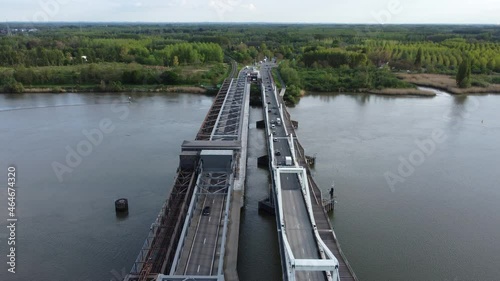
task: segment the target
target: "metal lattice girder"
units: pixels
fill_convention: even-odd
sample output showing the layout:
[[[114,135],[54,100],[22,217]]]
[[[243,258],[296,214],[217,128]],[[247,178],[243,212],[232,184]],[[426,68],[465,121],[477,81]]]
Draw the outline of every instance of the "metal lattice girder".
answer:
[[[147,238],[134,264],[132,271],[127,280],[148,280],[152,274],[162,273],[173,258],[172,244],[177,243],[181,229],[180,225],[184,220],[185,214],[185,210],[187,206],[186,202],[194,189],[194,179],[197,175],[197,171],[179,169],[175,179],[172,191],[168,199],[164,204],[157,218],[151,227]]]
[[[207,172],[202,174],[201,181],[199,184],[199,188],[205,193],[218,194],[222,194],[227,193],[227,189],[229,185],[229,173],[211,172]]]
[[[226,79],[223,83],[209,111],[207,114],[197,135],[196,140],[209,140],[215,124],[216,120],[227,94],[233,79]]]
[[[245,96],[246,78],[244,75],[240,75],[236,82],[234,78],[227,94],[212,132],[211,136],[211,140],[230,140],[239,139],[240,130],[241,126],[243,101]]]

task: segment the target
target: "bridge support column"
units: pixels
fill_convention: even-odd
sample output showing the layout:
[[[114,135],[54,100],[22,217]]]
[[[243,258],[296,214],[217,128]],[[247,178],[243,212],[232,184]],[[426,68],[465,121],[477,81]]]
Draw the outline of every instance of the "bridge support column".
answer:
[[[257,162],[258,166],[258,167],[267,169],[269,165],[269,157],[268,155],[264,155],[264,156],[259,157]]]
[[[259,121],[256,122],[256,127],[259,129],[265,129],[265,121],[263,120]]]
[[[269,185],[269,197],[260,201],[259,202],[258,206],[259,212],[262,211],[272,215],[275,215],[276,213],[274,201],[272,194],[272,185]]]
[[[269,198],[267,198],[258,202],[258,208],[259,212],[265,212],[271,215],[275,215],[275,207],[271,199]]]

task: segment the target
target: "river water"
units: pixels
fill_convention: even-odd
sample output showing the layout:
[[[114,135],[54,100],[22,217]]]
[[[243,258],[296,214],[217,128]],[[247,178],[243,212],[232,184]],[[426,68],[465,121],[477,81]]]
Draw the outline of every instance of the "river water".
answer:
[[[309,95],[289,112],[299,123],[298,135],[308,154],[317,156],[314,178],[325,191],[334,183],[337,203],[332,221],[343,249],[360,280],[498,280],[500,248],[500,194],[499,183],[500,96],[493,95],[458,97],[440,93],[434,98],[373,96],[367,95]],[[74,280],[78,281],[119,280],[130,270],[147,233],[173,182],[181,141],[193,138],[211,104],[211,97],[186,94],[136,94],[128,104],[128,95],[110,94],[26,94],[22,95],[0,95],[0,157],[1,202],[7,202],[5,188],[7,167],[14,164],[17,169],[17,274],[9,274],[5,265],[7,252],[6,206],[0,213],[1,280]],[[268,172],[257,168],[256,159],[265,152],[262,131],[255,129],[255,121],[262,119],[260,109],[252,108],[251,119],[246,205],[243,213],[240,238],[239,269],[242,281],[279,280],[281,275],[274,218],[257,212],[257,202],[267,196]],[[130,210],[128,217],[116,218],[113,201],[121,197],[129,198]],[[70,157],[71,151],[84,153],[80,160]],[[59,168],[59,179],[54,170],[54,165]]]

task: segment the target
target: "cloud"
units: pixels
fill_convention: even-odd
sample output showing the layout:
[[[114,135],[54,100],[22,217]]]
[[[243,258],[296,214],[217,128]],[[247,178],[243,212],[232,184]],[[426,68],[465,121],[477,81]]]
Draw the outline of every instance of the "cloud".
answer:
[[[2,7],[0,11],[0,18],[10,21],[30,21],[34,19],[44,19],[51,21],[150,21],[166,22],[179,21],[185,22],[228,21],[234,22],[243,21],[270,22],[324,22],[347,23],[375,23],[372,14],[389,10],[393,1],[399,2],[403,10],[400,14],[391,18],[391,23],[488,23],[493,24],[498,23],[498,13],[500,9],[500,0],[467,0],[460,2],[448,0],[367,0],[345,1],[319,0],[290,0],[286,2],[258,0],[116,0],[2,0]],[[270,18],[268,11],[276,11]],[[60,3],[56,8],[53,3]]]
[[[248,10],[253,11],[257,10],[256,6],[252,3],[248,4],[244,4],[240,6]]]

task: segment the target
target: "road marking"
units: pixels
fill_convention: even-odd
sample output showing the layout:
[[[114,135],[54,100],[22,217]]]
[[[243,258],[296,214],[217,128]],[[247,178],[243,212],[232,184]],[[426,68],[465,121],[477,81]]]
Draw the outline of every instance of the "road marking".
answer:
[[[215,199],[214,198],[212,203],[215,203]]]
[[[211,221],[211,217],[210,216],[208,221],[210,222]]]
[[[198,265],[197,271],[198,273],[200,269],[200,265]]]
[[[303,254],[305,254],[305,251],[303,247],[302,250]]]
[[[203,244],[205,244],[206,240],[206,238],[204,238]]]

